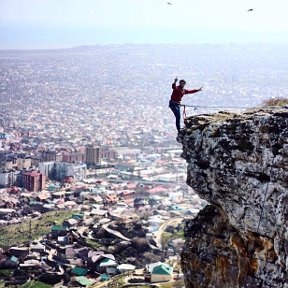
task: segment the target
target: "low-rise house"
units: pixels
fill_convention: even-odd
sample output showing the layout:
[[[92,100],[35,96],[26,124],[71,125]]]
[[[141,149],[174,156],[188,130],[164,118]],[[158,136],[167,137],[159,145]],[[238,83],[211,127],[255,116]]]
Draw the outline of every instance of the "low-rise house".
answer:
[[[158,282],[166,282],[171,280],[173,273],[173,267],[169,265],[162,262],[157,262],[147,265],[145,268],[144,274],[146,283],[147,282],[155,283]]]
[[[98,279],[101,281],[104,281],[109,280],[110,276],[108,274],[104,273],[100,275]]]
[[[51,228],[51,234],[53,239],[54,237],[54,239],[60,236],[66,236],[68,231],[67,227],[60,225],[53,225]]]
[[[126,199],[134,198],[135,194],[135,191],[133,190],[124,190],[119,192],[119,196],[125,200]]]
[[[103,258],[99,261],[96,264],[96,270],[98,273],[102,273],[105,272],[109,275],[114,274],[116,274],[117,271],[116,268],[118,265],[116,261],[115,260],[114,256],[109,254],[107,257],[103,255]]]
[[[131,189],[136,189],[138,184],[137,182],[129,182],[123,187],[126,189],[132,190],[131,193],[136,194],[134,193],[136,192]]]
[[[84,276],[88,273],[88,269],[83,267],[77,266],[75,266],[75,267],[71,269],[71,273],[78,276]]]
[[[80,224],[80,220],[79,218],[77,219],[73,218],[69,218],[69,219],[63,221],[63,226],[65,226],[69,228],[72,227],[76,227]]]
[[[45,201],[51,197],[51,193],[47,191],[43,191],[39,193],[38,193],[36,197],[36,201],[44,202]]]
[[[32,252],[36,252],[41,254],[39,255],[44,255],[46,250],[46,246],[38,242],[34,244],[32,243],[30,246],[30,251]]]
[[[123,200],[122,201],[118,201],[116,204],[117,207],[122,208],[123,208],[123,209],[128,207],[127,203]]]
[[[17,268],[19,263],[19,259],[15,256],[12,255],[12,256],[7,257],[6,259],[1,265],[2,268],[6,268],[10,269],[9,268],[13,269]]]
[[[62,204],[67,208],[72,209],[77,206],[79,205],[74,201],[69,200],[71,201],[66,201]]]
[[[116,267],[119,272],[122,273],[134,271],[136,268],[137,267],[131,264],[127,264],[123,263],[124,264],[121,264]]]
[[[136,197],[134,200],[134,208],[138,209],[142,207],[146,207],[144,206],[148,205],[148,200],[144,199],[145,198]]]
[[[125,209],[117,211],[117,210],[109,212],[109,214],[112,220],[116,220],[120,221],[125,222],[125,223],[138,221],[140,218],[140,216],[136,213],[132,211],[130,211],[126,209],[124,210]]]
[[[9,249],[9,253],[12,255],[22,259],[25,259],[29,253],[29,247],[19,247],[15,246],[17,247],[12,247]]]
[[[105,217],[107,216],[109,212],[108,210],[97,209],[93,209],[90,211],[90,215],[99,217],[100,218]]]
[[[149,197],[148,202],[151,207],[156,206],[162,205],[161,204],[161,199],[160,195],[159,197],[160,198],[154,197],[159,195],[155,195],[151,197]]]
[[[65,236],[59,236],[57,237],[57,241],[59,244],[60,245],[69,245],[73,244],[73,239],[74,239],[72,235],[67,235]]]
[[[118,197],[116,195],[112,194],[108,195],[106,195],[106,198],[104,200],[104,205],[111,205],[117,203]]]
[[[76,219],[80,220],[83,220],[83,216],[85,216],[81,213],[73,213],[72,216],[72,218],[78,220]]]
[[[90,250],[88,254],[88,258],[87,265],[93,268],[94,270],[95,266],[95,263],[101,259],[103,258],[104,252],[100,251],[94,251]]]
[[[92,197],[95,203],[102,204],[103,202],[103,198],[99,195],[95,195],[97,196]]]
[[[75,281],[78,285],[79,284],[84,287],[88,286],[94,283],[95,281],[92,280],[84,276],[77,276],[75,277]]]
[[[41,207],[43,208],[43,212],[46,212],[51,211],[55,208],[55,204],[53,203],[46,203]]]
[[[79,258],[85,261],[89,260],[88,259],[88,255],[91,249],[87,247],[83,247],[79,248],[76,249],[76,247],[74,250]]]
[[[152,194],[168,193],[168,189],[160,185],[157,186],[150,189],[146,190],[147,193]]]
[[[6,208],[10,208],[12,209],[16,208],[19,203],[19,202],[18,200],[11,197],[10,199],[4,200],[4,203]]]
[[[30,260],[25,260],[24,262],[19,264],[20,268],[28,269],[30,268],[34,268],[34,269],[38,267],[40,267],[40,261],[33,259],[28,259]]]
[[[76,255],[76,253],[73,247],[66,247],[65,252],[65,257],[68,259],[73,259]]]
[[[95,221],[96,220],[92,217],[88,218],[84,220],[83,221],[83,225],[87,227],[89,226],[90,227],[94,225]]]
[[[101,251],[92,251],[88,254],[88,258],[87,265],[92,271],[96,271],[98,273],[116,274],[117,261],[116,263],[115,258],[112,254],[105,254]]]
[[[43,206],[45,204],[41,203],[43,202],[37,201],[34,199],[32,197],[29,203],[30,208],[31,208],[36,211],[43,212],[41,213],[46,212],[48,211],[44,209]]]

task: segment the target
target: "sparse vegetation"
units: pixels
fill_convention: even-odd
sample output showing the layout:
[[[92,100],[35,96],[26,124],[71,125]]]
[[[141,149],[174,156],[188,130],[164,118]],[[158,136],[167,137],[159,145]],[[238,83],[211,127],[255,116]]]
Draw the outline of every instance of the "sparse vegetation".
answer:
[[[54,286],[49,285],[39,281],[31,280],[20,286],[17,287],[20,288],[49,288]]]
[[[35,219],[25,219],[19,223],[15,224],[7,225],[0,227],[0,247],[10,246],[13,245],[25,242],[32,239],[36,239],[49,232],[50,231],[51,223],[62,224],[62,221],[70,217],[75,211],[67,210],[59,211],[52,211],[42,214],[39,218]]]
[[[145,251],[149,250],[149,246],[146,238],[134,237],[132,238],[132,242],[133,248],[134,246],[136,250],[137,248],[137,251],[141,252],[145,252]]]
[[[11,269],[0,269],[0,278],[4,276],[5,277],[6,276],[7,277],[11,277],[13,273],[13,270]]]
[[[163,232],[161,238],[161,243],[162,247],[166,247],[169,240],[172,239],[173,234],[169,232]]]
[[[101,244],[98,242],[91,239],[85,239],[86,244],[90,247],[96,250],[100,247],[101,247]]]
[[[180,227],[177,229],[173,235],[174,237],[172,238],[178,238],[185,239],[184,234],[184,228],[185,224],[183,223],[181,223]]]
[[[276,97],[278,98],[271,98],[264,101],[261,106],[263,107],[280,106],[288,105],[288,98]]]
[[[121,287],[125,285],[125,281],[124,280],[127,275],[125,273],[123,274],[118,275],[111,277],[111,279],[107,282],[108,281],[104,282],[96,283],[89,286],[90,288],[107,287],[108,284],[108,287],[115,288],[113,287],[117,288]]]
[[[147,285],[137,285],[133,286],[135,285],[131,286],[129,284],[129,288],[151,288],[151,286]]]
[[[185,287],[184,280],[182,279],[178,280],[177,281],[164,283],[159,285],[159,288],[180,288]]]

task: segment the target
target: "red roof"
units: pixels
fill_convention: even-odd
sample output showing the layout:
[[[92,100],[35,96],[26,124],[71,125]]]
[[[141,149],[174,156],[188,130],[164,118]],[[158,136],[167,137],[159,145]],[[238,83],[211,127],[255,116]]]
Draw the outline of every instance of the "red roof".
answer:
[[[43,174],[39,171],[34,170],[32,171],[28,171],[23,174],[25,175],[35,177],[40,175]]]
[[[135,183],[127,183],[126,185],[127,189],[133,189],[137,187],[137,184]]]
[[[147,190],[148,193],[157,193],[166,192],[167,190],[168,189],[161,186],[157,186],[153,188]]]

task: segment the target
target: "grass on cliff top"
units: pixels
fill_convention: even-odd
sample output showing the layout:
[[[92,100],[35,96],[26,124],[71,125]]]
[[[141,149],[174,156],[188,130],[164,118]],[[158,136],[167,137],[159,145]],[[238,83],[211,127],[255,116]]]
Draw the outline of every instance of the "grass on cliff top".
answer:
[[[31,240],[36,239],[50,232],[51,227],[54,223],[60,225],[62,224],[63,220],[67,219],[73,215],[74,211],[60,210],[62,211],[52,211],[42,214],[39,218],[33,219],[25,219],[18,223],[4,226],[0,226],[0,247],[4,248],[8,246],[10,247],[14,245],[19,244]],[[31,221],[31,226],[29,225]]]
[[[263,107],[280,106],[288,105],[288,98],[276,97],[278,98],[271,98],[264,101],[263,102],[261,106]]]

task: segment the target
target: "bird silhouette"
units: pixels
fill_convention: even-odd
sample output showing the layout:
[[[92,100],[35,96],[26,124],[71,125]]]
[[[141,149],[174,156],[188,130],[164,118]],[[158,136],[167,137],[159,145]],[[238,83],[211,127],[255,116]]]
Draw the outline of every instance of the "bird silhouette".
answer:
[[[251,8],[246,11],[248,12],[252,12],[254,10]]]
[[[167,3],[168,5],[172,5],[172,3],[168,2]]]

